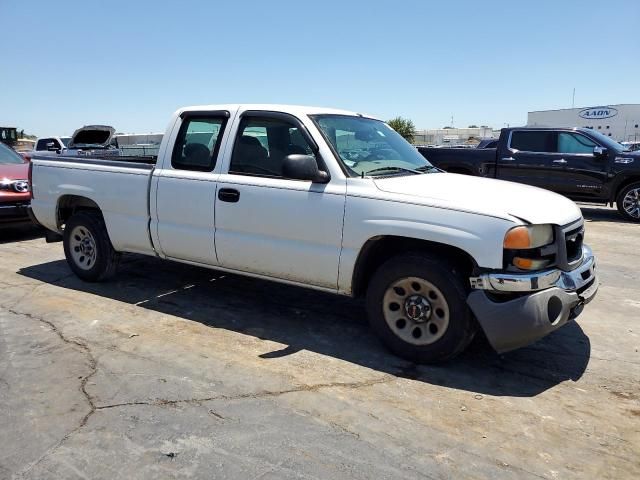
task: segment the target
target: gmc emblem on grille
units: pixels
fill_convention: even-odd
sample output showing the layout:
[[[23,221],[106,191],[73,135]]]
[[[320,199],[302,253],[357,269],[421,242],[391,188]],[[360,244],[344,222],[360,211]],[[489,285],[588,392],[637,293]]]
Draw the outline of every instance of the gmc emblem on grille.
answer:
[[[25,193],[29,191],[29,185],[27,181],[17,181],[12,184],[14,190],[19,193]]]

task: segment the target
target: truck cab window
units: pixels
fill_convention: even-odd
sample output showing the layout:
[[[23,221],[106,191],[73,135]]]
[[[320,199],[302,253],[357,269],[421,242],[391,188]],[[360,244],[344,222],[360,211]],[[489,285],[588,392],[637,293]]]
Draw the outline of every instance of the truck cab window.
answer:
[[[281,119],[248,117],[241,121],[232,156],[229,172],[234,174],[276,177],[282,177],[282,165],[285,157],[292,154],[300,154],[313,155],[312,149],[296,126]]]
[[[50,138],[46,138],[44,139],[40,139],[37,141],[36,150],[39,151],[46,151],[48,148],[48,144],[54,141]]]
[[[176,169],[200,171],[211,171],[215,168],[217,154],[220,141],[222,136],[222,132],[226,119],[224,118],[187,118],[183,123],[176,139],[172,156],[172,167]]]
[[[555,145],[553,145],[553,132],[547,131],[527,130],[529,131],[513,131],[511,135],[510,143],[509,147],[516,150],[526,152],[536,152],[540,153],[547,152],[551,152],[555,151]]]
[[[598,145],[588,138],[582,135],[566,132],[560,132],[558,135],[558,144],[557,153],[578,154],[593,154],[593,148]]]

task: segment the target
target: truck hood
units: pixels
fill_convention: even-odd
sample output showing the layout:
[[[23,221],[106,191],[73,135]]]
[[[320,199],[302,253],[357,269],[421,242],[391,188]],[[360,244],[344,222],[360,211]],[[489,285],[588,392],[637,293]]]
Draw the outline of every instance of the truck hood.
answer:
[[[640,162],[640,150],[636,151],[627,151],[615,153],[614,158],[614,163],[621,165],[627,165],[631,168],[637,169]]]
[[[449,173],[430,173],[420,175],[380,178],[374,178],[375,185],[380,191],[407,197],[405,200],[420,198],[421,202],[430,205],[503,218],[516,217],[532,224],[551,224],[564,225],[574,222],[582,217],[580,210],[574,202],[558,194],[535,187],[499,180]]]
[[[90,125],[77,129],[73,134],[67,148],[71,149],[86,148],[107,148],[110,144],[112,138],[115,133],[115,129],[111,126],[99,125]]]

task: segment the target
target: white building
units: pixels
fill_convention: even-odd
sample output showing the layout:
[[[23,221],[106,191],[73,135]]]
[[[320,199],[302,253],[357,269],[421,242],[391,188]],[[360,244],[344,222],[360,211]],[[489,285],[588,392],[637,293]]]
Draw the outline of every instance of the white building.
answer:
[[[633,141],[640,140],[640,104],[618,104],[612,105],[529,112],[527,126],[536,127],[584,127],[591,128],[618,141]]]

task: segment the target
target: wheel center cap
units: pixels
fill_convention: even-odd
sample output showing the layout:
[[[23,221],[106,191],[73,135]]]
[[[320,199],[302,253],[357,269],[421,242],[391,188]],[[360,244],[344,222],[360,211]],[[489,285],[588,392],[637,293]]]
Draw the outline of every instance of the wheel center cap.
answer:
[[[431,306],[428,300],[420,295],[415,295],[408,297],[405,301],[404,308],[406,316],[411,320],[417,322],[423,322],[428,320],[431,314]]]

